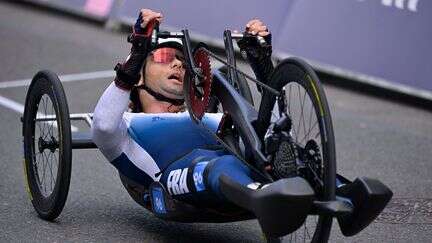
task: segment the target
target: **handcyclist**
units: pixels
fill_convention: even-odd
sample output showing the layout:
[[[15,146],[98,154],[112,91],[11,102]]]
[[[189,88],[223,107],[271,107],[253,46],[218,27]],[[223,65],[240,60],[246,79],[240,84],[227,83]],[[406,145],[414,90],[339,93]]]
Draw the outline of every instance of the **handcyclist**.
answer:
[[[181,40],[172,38],[162,39],[152,45],[151,39],[145,36],[149,23],[154,20],[163,22],[163,14],[147,9],[142,9],[129,39],[132,44],[131,52],[124,62],[116,66],[116,77],[100,98],[95,108],[92,129],[93,140],[104,155],[118,170],[122,175],[135,182],[146,187],[155,182],[159,182],[173,198],[192,203],[197,202],[216,203],[226,200],[219,186],[219,175],[225,174],[242,185],[257,189],[262,178],[235,157],[223,150],[217,149],[217,142],[202,133],[192,121],[184,107],[183,82],[185,75],[185,67]],[[262,48],[257,41],[242,39],[238,43],[242,51],[247,57],[258,79],[264,82],[273,70],[271,59],[271,45]],[[246,24],[246,32],[252,35],[263,36],[270,45],[271,36],[266,26],[258,19],[253,19]],[[202,121],[215,131],[221,118],[220,114],[206,114]]]

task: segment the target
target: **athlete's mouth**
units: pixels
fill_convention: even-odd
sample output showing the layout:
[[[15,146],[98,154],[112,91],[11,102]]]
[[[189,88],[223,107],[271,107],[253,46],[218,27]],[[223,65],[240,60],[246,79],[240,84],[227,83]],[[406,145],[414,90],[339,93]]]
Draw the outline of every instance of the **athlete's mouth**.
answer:
[[[180,82],[182,82],[181,77],[180,79],[180,74],[173,74],[169,76],[168,79],[174,79]]]

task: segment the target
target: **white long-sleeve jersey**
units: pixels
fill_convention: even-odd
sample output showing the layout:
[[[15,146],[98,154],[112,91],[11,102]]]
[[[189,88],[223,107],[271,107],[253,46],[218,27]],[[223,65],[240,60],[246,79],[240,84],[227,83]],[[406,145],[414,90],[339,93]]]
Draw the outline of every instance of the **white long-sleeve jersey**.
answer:
[[[191,121],[188,112],[176,113],[160,113],[156,114],[138,113],[133,113],[127,112],[130,92],[117,88],[113,82],[104,92],[97,104],[93,115],[92,134],[92,139],[106,158],[122,173],[126,176],[138,182],[146,184],[160,179],[159,172],[169,164],[195,149],[217,144],[208,134]],[[207,127],[211,130],[215,131],[221,118],[221,114],[206,114],[203,120]]]

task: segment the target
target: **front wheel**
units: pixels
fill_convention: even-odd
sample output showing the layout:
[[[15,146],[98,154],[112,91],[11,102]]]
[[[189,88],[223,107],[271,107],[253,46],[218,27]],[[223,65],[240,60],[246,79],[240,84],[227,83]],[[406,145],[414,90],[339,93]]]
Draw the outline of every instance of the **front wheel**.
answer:
[[[65,94],[59,79],[56,74],[49,71],[42,71],[37,73],[33,79],[26,97],[25,108],[23,119],[24,164],[24,167],[28,190],[31,201],[36,211],[40,217],[46,220],[52,220],[59,216],[65,204],[67,197],[69,188],[71,173],[71,161],[72,157],[71,142],[71,127],[67,102]]]
[[[315,191],[317,200],[333,200],[335,196],[335,183],[336,161],[334,137],[330,112],[324,91],[316,74],[308,64],[296,58],[291,58],[283,61],[276,67],[270,79],[269,85],[281,92],[281,96],[277,97],[269,92],[264,92],[260,106],[258,121],[256,125],[258,135],[263,139],[271,123],[279,119],[283,114],[288,116],[292,123],[288,132],[293,142],[298,149],[302,159],[302,170],[299,174],[307,179]],[[303,225],[296,231],[283,238],[294,242],[327,242],[329,237],[332,223],[332,217],[309,215]],[[269,242],[275,242],[279,239],[269,239]]]

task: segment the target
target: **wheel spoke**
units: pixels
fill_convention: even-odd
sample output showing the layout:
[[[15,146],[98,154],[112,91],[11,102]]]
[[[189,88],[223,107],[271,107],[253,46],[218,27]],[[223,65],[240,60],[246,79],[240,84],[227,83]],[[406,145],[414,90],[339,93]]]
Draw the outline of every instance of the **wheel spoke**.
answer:
[[[303,237],[304,243],[306,238],[306,234],[307,224],[306,226],[307,222],[307,218],[304,224],[303,235]]]
[[[317,120],[302,139],[300,142],[301,143],[304,141],[308,141],[309,134],[311,133],[318,123]],[[318,133],[319,135],[319,130]]]
[[[57,182],[58,173],[59,163],[58,159],[59,153],[58,155],[58,150],[56,150],[54,154],[55,164],[55,171],[54,169],[55,175],[55,182]],[[55,183],[54,184],[55,186]]]
[[[276,104],[274,107],[274,109],[272,109],[271,114],[272,116],[271,121],[277,121],[280,117],[280,115],[278,116],[275,110],[279,108],[278,107]],[[280,113],[280,111],[277,112]],[[275,119],[272,119],[273,118]]]
[[[273,110],[272,112],[272,119],[273,117],[275,121],[279,118]]]
[[[306,232],[309,240],[310,239],[311,239],[310,233],[309,232],[308,227],[305,227]],[[310,215],[310,217],[311,217],[311,216]]]
[[[33,169],[33,171],[37,174],[37,178],[40,183],[39,171],[40,167],[39,162],[40,164],[41,153],[38,153],[34,155],[33,160],[34,162],[32,163]]]
[[[309,122],[308,126],[310,129],[312,120],[312,115],[314,110],[313,106],[313,102],[310,102],[309,118]]]
[[[40,131],[40,135],[43,139],[45,138],[44,135],[45,128],[46,126],[45,122],[41,122],[42,129]],[[39,107],[43,110],[45,106],[45,101],[44,96],[42,96],[40,102],[41,102]],[[39,114],[36,115],[39,116],[37,115],[41,116],[39,115],[43,113],[39,113]]]
[[[307,92],[305,91],[303,95],[303,99],[301,105],[301,114],[300,118],[302,121],[304,134],[306,134],[306,127],[304,119],[304,105]]]
[[[53,137],[53,130],[54,122],[56,121],[50,121],[48,125],[49,125],[49,136],[52,137]],[[53,105],[51,101],[50,104],[51,102],[50,111],[48,115],[55,115],[53,111]]]
[[[321,176],[323,175],[319,175],[315,172],[314,167],[313,169],[309,163],[307,166],[314,176],[314,177],[318,182],[321,188],[324,184],[320,176]]]
[[[300,136],[300,132],[301,128],[300,130],[301,116],[298,121],[297,129],[297,133],[298,132],[296,137],[295,140],[297,143],[298,141],[298,136]],[[301,106],[301,100],[300,96],[301,98],[300,91],[300,85],[297,84],[298,97],[298,101]]]
[[[44,106],[43,115],[46,116],[47,112],[47,97],[48,96],[44,95]],[[49,134],[45,133],[47,128],[48,129],[49,129],[48,126],[47,122],[43,122],[44,124],[43,138],[46,139],[48,135]]]
[[[40,131],[42,131],[41,122],[35,121],[35,124],[36,122],[38,129],[39,127],[39,133],[43,133]],[[36,118],[35,119],[36,121]]]
[[[45,195],[46,196],[47,196],[49,187],[49,181],[48,183],[49,178],[47,177],[51,176],[49,174],[49,165],[50,167],[49,160],[49,152],[45,154],[45,160],[46,166],[45,164],[45,169],[44,173],[46,177],[45,177],[44,181]]]
[[[45,191],[46,193],[46,187],[44,182],[45,182],[46,166],[45,156],[45,152],[42,153],[43,161],[42,159],[43,163],[42,179],[43,180],[39,183],[41,183],[41,189]]]
[[[291,99],[292,87],[293,86],[289,85],[289,96],[288,109],[288,113],[291,114]]]
[[[52,190],[52,183],[54,178],[53,174],[52,165],[52,159],[53,153],[50,153],[49,156],[50,160],[48,164],[49,164],[50,174],[50,193]]]
[[[295,124],[294,117],[295,117],[291,109],[289,113],[291,120],[292,118],[292,131],[294,132],[294,136],[297,142],[297,137],[299,136],[298,132],[295,126]],[[291,89],[292,85],[290,85],[290,96],[291,94]],[[292,102],[291,101],[291,95],[290,98],[290,104],[289,102],[290,106]]]
[[[37,170],[35,170],[37,173],[40,168],[43,168],[44,163],[43,162],[43,155],[42,153],[38,153],[38,159],[34,161],[37,162],[33,165],[36,167],[33,167]],[[40,163],[42,163],[42,166],[40,166]]]

